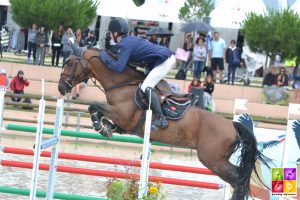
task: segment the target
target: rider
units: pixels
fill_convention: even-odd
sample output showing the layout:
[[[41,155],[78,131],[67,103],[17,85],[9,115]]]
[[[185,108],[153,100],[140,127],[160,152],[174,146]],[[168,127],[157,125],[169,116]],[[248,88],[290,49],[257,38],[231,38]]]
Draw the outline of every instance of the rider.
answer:
[[[147,76],[141,85],[141,89],[149,101],[151,97],[151,108],[157,117],[152,121],[152,125],[159,127],[164,128],[168,127],[168,122],[165,117],[162,111],[159,99],[153,89],[161,79],[163,79],[172,68],[175,67],[176,61],[175,57],[172,51],[167,48],[154,44],[146,40],[136,36],[128,35],[128,30],[129,30],[127,22],[124,19],[118,18],[111,21],[108,28],[111,34],[111,36],[117,44],[118,52],[117,50],[116,54],[119,59],[115,60],[106,52],[102,52],[100,55],[101,60],[106,64],[108,68],[117,72],[122,73],[126,68],[128,62],[143,63],[145,67],[146,72],[148,72]]]

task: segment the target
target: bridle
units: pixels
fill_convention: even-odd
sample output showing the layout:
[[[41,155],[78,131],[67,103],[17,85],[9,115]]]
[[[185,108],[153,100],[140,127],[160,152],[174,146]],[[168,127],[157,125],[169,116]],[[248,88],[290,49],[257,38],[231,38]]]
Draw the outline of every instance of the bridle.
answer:
[[[75,65],[76,67],[74,67],[74,65],[75,64],[69,65],[69,64],[71,61],[71,59],[67,60],[63,65],[61,74],[60,75],[60,76],[64,76],[68,77],[64,82],[71,88],[75,86],[75,85],[79,83],[79,81],[76,77],[75,74],[77,70],[78,66],[77,62],[78,63],[79,63],[83,73],[84,73],[84,76],[89,77],[89,75],[86,66],[83,66],[81,62],[79,57],[76,57]],[[65,67],[73,67],[71,75],[64,73]],[[75,82],[75,84],[72,83]]]

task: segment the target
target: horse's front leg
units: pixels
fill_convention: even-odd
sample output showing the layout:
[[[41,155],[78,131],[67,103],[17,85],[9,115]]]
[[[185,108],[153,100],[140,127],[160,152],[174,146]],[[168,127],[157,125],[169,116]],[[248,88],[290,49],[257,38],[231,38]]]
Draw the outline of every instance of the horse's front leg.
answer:
[[[124,131],[118,127],[118,126],[114,124],[113,120],[117,120],[116,109],[114,106],[109,105],[105,103],[92,103],[89,107],[88,109],[90,114],[94,129],[98,132],[104,136],[111,138],[112,136],[112,132],[115,131],[121,133]]]

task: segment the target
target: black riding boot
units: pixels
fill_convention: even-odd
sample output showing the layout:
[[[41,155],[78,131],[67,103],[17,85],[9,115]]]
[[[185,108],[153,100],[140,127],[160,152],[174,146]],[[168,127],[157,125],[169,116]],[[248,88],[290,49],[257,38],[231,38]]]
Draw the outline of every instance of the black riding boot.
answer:
[[[100,131],[102,127],[101,127],[99,119],[97,115],[97,112],[96,112],[92,114],[91,113],[91,118],[93,125],[94,129],[98,132]]]
[[[145,95],[148,99],[150,102],[150,92],[151,94],[151,108],[156,116],[156,117],[152,122],[151,124],[154,126],[162,128],[167,128],[168,126],[168,121],[163,114],[161,107],[160,102],[157,95],[156,94],[152,88],[148,87],[145,91]]]

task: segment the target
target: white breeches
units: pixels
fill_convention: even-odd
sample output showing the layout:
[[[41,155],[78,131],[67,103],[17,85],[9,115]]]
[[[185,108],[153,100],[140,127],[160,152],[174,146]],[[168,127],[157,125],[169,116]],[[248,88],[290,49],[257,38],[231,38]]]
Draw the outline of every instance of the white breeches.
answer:
[[[176,60],[174,55],[171,55],[166,61],[152,69],[143,82],[141,86],[141,89],[144,93],[147,87],[149,87],[154,88],[160,80],[162,80],[172,68],[174,68],[176,64]]]

